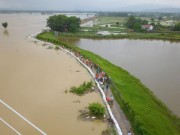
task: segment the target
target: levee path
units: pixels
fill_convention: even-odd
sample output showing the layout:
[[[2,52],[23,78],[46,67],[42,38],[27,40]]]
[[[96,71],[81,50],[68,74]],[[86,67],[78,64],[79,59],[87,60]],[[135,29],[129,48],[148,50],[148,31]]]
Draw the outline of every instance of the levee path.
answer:
[[[127,135],[129,130],[131,130],[131,126],[129,122],[124,114],[122,110],[118,104],[114,99],[113,101],[113,105],[110,106],[107,101],[106,99],[112,95],[111,89],[105,90],[97,80],[95,77],[96,71],[96,69],[94,69],[89,65],[86,64],[86,61],[82,60],[82,57],[81,59],[79,54],[79,56],[76,56],[75,52],[69,51],[71,50],[64,49],[64,47],[60,47],[61,50],[66,52],[66,53],[71,55],[72,56],[81,64],[85,67],[94,79],[94,80],[96,83],[98,88],[97,88],[100,92],[107,109],[109,113],[110,117],[114,123],[114,124],[119,135]],[[37,34],[30,36],[30,38],[37,41],[41,41],[34,38]],[[47,44],[51,46],[54,45],[54,44],[46,42]],[[132,134],[132,131],[131,132]]]

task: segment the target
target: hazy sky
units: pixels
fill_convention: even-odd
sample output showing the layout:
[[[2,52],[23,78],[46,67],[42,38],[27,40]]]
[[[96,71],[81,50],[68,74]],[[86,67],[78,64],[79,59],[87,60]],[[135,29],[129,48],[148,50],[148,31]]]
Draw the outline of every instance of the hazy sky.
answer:
[[[175,7],[180,8],[180,0],[0,0],[0,9],[14,9],[41,10],[99,10],[97,11],[104,10],[114,10],[116,11],[122,9],[120,8],[129,7],[135,7],[136,5],[140,7],[143,7],[144,4],[147,8],[149,4],[150,5],[149,8],[154,8],[159,6],[160,8],[163,7]]]

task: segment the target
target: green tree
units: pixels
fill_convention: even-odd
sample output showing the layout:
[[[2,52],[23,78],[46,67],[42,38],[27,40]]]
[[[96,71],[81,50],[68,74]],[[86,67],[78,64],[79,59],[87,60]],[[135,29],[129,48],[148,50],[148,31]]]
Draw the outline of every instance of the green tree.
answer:
[[[158,20],[161,21],[163,20],[163,17],[158,17]]]
[[[176,31],[180,31],[180,23],[178,23],[175,25],[173,30]]]
[[[136,24],[136,18],[134,16],[130,16],[126,22],[126,26],[129,28],[132,28],[133,30],[134,26],[135,22]]]
[[[153,18],[151,18],[151,21],[154,22],[156,20]]]
[[[141,26],[148,23],[148,21],[147,20],[143,20],[139,18],[135,18],[134,16],[130,16],[127,20],[126,22],[126,26],[131,29],[134,29],[136,31],[142,31],[142,30]]]
[[[1,24],[3,25],[2,26],[6,29],[8,25],[8,24],[9,23],[5,22]]]
[[[66,21],[67,29],[69,32],[75,32],[79,31],[80,25],[80,18],[79,18],[72,16],[73,17],[68,17]]]
[[[55,16],[50,16],[47,20],[47,25],[51,30],[61,32],[75,32],[79,31],[80,25],[80,18],[79,18],[72,16],[74,17],[68,17],[64,15],[53,15]]]
[[[158,22],[155,26],[156,31],[157,30],[161,30],[163,27],[160,23],[160,21],[158,21]]]

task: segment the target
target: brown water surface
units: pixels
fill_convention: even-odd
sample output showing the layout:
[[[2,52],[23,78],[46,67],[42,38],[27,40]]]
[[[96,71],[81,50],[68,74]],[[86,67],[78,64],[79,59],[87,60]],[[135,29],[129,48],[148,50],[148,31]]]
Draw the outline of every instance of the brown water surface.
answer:
[[[47,15],[33,14],[0,14],[0,21],[8,21],[8,27],[6,31],[0,26],[0,99],[1,99],[8,104],[42,130],[48,134],[77,135],[99,135],[107,127],[106,123],[96,121],[92,122],[86,122],[79,119],[78,120],[79,110],[85,108],[89,103],[96,102],[102,103],[99,93],[95,92],[79,97],[70,93],[65,93],[65,90],[69,90],[71,86],[77,86],[81,84],[85,81],[90,81],[91,78],[86,70],[75,60],[64,52],[51,49],[46,49],[47,47],[38,42],[36,43],[27,38],[27,36],[36,33],[45,27]],[[0,105],[0,116],[10,124],[22,134],[40,134],[36,130],[11,111],[1,104]],[[15,133],[0,121],[0,134],[11,134]],[[80,103],[72,102],[80,99]]]

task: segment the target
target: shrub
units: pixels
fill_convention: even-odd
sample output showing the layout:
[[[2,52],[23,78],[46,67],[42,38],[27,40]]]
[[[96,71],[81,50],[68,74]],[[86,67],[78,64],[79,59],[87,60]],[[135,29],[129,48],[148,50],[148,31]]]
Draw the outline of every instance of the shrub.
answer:
[[[56,45],[55,48],[55,50],[59,50],[59,46]]]
[[[90,112],[90,115],[92,115],[98,118],[103,118],[104,114],[105,114],[105,110],[104,106],[103,106],[99,103],[93,103],[89,105],[88,108]]]
[[[82,95],[86,93],[92,86],[92,81],[86,83],[85,81],[83,84],[78,87],[71,87],[70,92],[75,93],[78,95]]]
[[[103,131],[101,135],[117,135],[117,134],[114,128],[112,127],[108,127],[107,129]]]
[[[8,25],[8,24],[9,23],[5,22],[1,24],[3,25],[2,26],[6,29]]]

